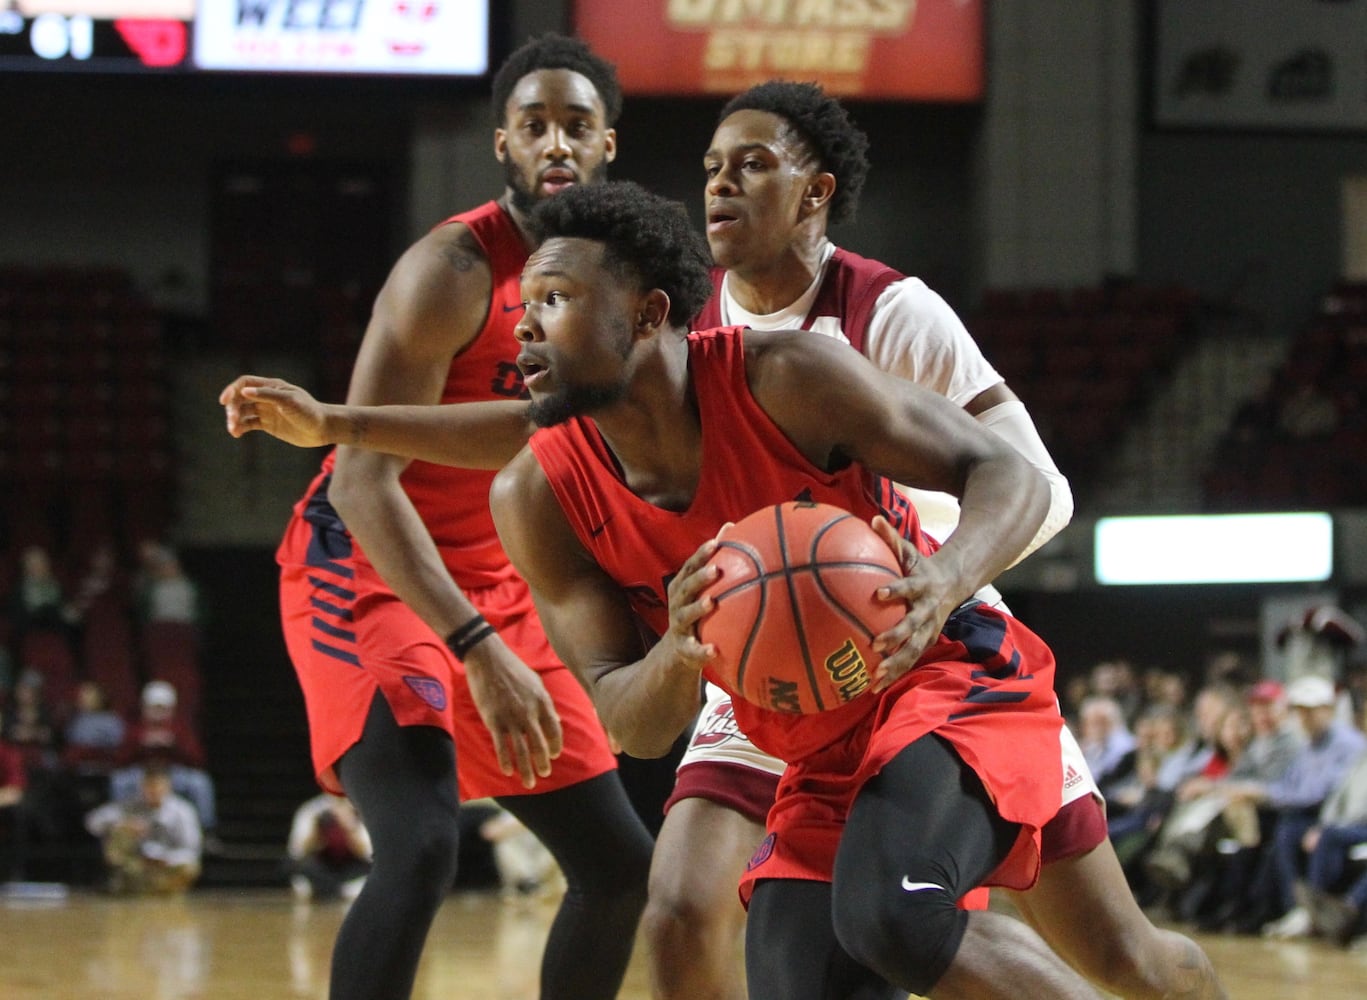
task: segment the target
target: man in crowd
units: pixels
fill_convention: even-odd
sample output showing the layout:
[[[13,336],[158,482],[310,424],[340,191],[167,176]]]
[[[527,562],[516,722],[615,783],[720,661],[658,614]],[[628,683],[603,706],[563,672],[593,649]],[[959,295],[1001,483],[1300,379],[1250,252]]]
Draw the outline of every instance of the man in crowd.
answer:
[[[164,765],[154,762],[142,770],[138,790],[132,797],[113,800],[87,814],[85,825],[89,832],[100,840],[108,874],[110,891],[116,894],[175,894],[187,889],[199,878],[202,843],[202,831],[197,812],[190,802],[173,793],[170,774]]]

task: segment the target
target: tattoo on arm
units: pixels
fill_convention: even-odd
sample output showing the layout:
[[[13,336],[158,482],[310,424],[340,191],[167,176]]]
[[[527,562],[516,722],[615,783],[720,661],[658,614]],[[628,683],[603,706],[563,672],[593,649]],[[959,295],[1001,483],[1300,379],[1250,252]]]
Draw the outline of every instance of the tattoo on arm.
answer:
[[[364,416],[356,416],[352,421],[350,437],[350,444],[358,445],[364,442],[368,435],[368,419]]]
[[[484,260],[484,252],[471,233],[465,229],[453,242],[443,245],[440,252],[443,258],[455,271],[463,273],[471,270]]]

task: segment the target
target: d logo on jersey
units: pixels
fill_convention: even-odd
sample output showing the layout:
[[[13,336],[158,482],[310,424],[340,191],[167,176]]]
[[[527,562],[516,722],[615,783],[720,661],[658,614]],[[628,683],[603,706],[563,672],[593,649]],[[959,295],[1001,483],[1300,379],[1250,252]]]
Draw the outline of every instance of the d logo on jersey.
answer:
[[[406,676],[402,679],[417,695],[420,699],[433,708],[439,711],[445,710],[447,703],[447,698],[445,690],[442,684],[433,678],[422,676]]]

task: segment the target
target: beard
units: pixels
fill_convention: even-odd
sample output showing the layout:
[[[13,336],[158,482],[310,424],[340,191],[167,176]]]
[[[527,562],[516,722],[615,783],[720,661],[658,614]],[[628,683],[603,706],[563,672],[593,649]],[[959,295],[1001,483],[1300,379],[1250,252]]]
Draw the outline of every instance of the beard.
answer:
[[[614,381],[607,382],[567,384],[540,399],[533,399],[527,411],[528,417],[539,427],[548,427],[563,423],[574,417],[587,415],[618,402],[626,395],[630,379],[626,374]],[[615,346],[614,354],[624,362],[631,354],[633,343],[631,323],[622,317],[611,322],[606,335]]]
[[[529,418],[539,427],[550,427],[566,422],[574,417],[588,415],[597,410],[615,403],[625,395],[627,384],[625,380],[609,384],[586,384],[567,386],[549,395],[531,402],[527,412]]]
[[[524,215],[530,213],[538,201],[542,198],[528,182],[526,174],[509,156],[503,162],[503,169],[505,177],[505,183],[511,194],[509,199],[512,206]],[[586,175],[581,175],[580,183],[600,183],[606,180],[608,163],[604,158],[595,168]]]

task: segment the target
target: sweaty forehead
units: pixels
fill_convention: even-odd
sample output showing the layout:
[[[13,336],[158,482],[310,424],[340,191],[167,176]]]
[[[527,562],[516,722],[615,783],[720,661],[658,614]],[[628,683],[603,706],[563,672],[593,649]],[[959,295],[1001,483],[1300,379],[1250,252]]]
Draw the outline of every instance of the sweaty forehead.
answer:
[[[526,108],[541,108],[551,110],[573,109],[601,117],[605,114],[602,100],[595,86],[588,78],[573,70],[560,68],[536,70],[521,78],[510,93],[505,110],[509,117]]]

